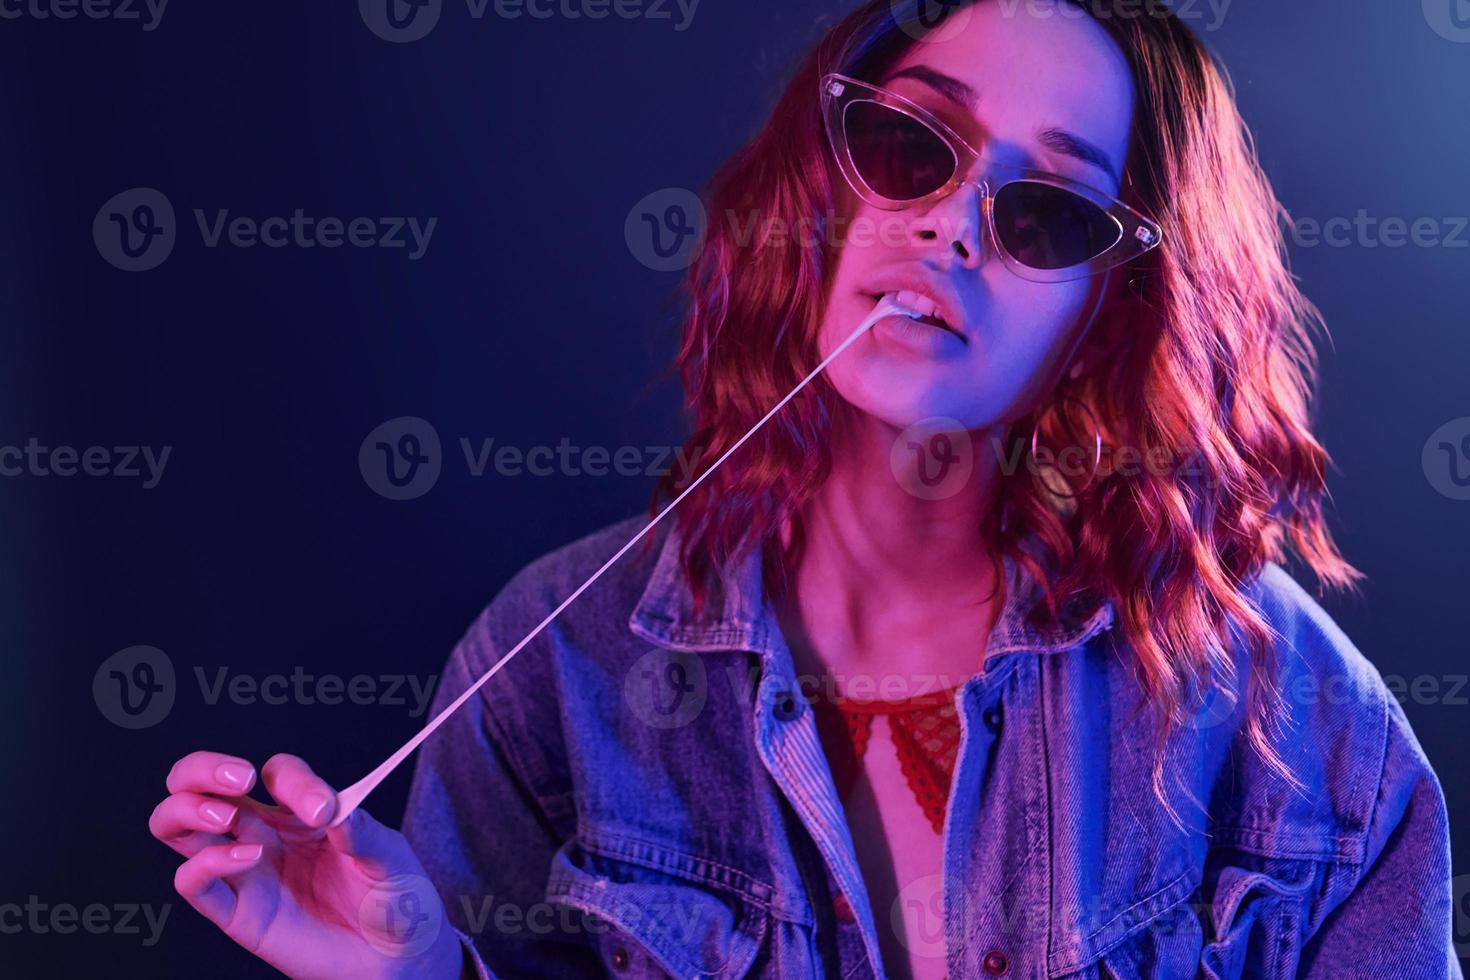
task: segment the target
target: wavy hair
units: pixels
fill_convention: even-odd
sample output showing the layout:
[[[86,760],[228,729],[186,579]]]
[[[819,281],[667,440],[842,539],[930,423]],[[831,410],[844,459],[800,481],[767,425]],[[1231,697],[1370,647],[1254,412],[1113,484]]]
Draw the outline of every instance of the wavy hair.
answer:
[[[1271,745],[1271,727],[1288,718],[1276,677],[1275,634],[1246,590],[1265,562],[1297,558],[1323,586],[1350,588],[1360,575],[1339,554],[1324,520],[1326,453],[1310,430],[1310,405],[1316,370],[1313,336],[1324,327],[1287,268],[1281,207],[1263,174],[1225,72],[1186,25],[1162,8],[1141,15],[1131,0],[1091,0],[1083,5],[1119,44],[1138,94],[1124,193],[1162,225],[1165,244],[1131,263],[1086,342],[1107,354],[1078,378],[1065,377],[1007,431],[1008,445],[1029,455],[1034,430],[1048,446],[1096,428],[1109,446],[1135,446],[1142,456],[1190,463],[1131,473],[1103,469],[1080,485],[1053,467],[1022,465],[1000,479],[993,545],[1042,587],[1033,618],[1057,617],[1061,602],[1083,591],[1110,598],[1132,651],[1144,699],[1162,712],[1152,777],[1154,793],[1177,822],[1163,779],[1169,731],[1186,722],[1210,686],[1237,704],[1234,642],[1242,640],[1250,662],[1245,731],[1248,742],[1292,787],[1302,786]],[[818,363],[817,332],[837,255],[829,227],[845,192],[827,149],[817,98],[819,79],[829,71],[874,80],[916,41],[915,22],[896,21],[890,0],[870,0],[831,29],[801,64],[763,128],[719,170],[705,193],[711,227],[687,280],[687,307],[676,364],[694,423],[686,448],[717,459]],[[687,498],[677,516],[684,544],[681,559],[700,609],[720,583],[713,572],[751,547],[760,547],[768,588],[782,593],[800,546],[800,513],[830,473],[829,431],[841,398],[823,376],[808,387]],[[760,216],[767,226],[815,231],[819,244],[799,248],[718,216]],[[670,473],[656,486],[650,512],[684,486]],[[782,547],[780,530],[789,521],[792,544]]]

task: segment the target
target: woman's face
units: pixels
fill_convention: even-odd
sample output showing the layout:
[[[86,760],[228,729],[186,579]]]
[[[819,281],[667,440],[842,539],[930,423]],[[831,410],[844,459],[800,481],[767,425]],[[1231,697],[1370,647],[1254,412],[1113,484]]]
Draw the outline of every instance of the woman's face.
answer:
[[[928,207],[888,213],[857,200],[848,238],[841,246],[818,340],[825,357],[873,311],[879,295],[905,288],[935,300],[953,332],[898,316],[881,321],[830,366],[826,374],[843,398],[861,412],[900,428],[937,417],[955,420],[971,431],[1006,423],[1028,411],[1045,390],[1097,303],[1102,276],[1055,284],[1035,283],[1013,274],[997,258],[983,224],[978,189],[970,183]],[[1117,195],[1132,123],[1134,88],[1121,49],[1090,16],[1063,14],[1064,4],[1034,12],[1029,4],[977,3],[961,9],[934,39],[914,44],[877,83],[923,106],[961,134],[982,156],[972,181],[992,162],[1051,171]],[[1087,161],[1083,146],[1102,156],[1108,167]]]

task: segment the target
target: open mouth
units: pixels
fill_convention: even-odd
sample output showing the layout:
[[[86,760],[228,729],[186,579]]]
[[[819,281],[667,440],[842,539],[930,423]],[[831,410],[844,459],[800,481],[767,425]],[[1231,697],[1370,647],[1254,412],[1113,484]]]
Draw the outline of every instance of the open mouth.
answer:
[[[968,343],[968,338],[958,329],[947,320],[932,298],[911,290],[900,290],[896,292],[887,292],[879,294],[869,293],[864,294],[876,305],[884,295],[890,295],[900,305],[919,315],[910,318],[916,322],[945,331]]]

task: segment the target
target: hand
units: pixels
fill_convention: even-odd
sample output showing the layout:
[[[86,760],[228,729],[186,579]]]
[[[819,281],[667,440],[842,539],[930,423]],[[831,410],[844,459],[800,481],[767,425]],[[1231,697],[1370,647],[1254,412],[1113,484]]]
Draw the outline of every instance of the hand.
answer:
[[[279,805],[269,806],[247,796],[255,782],[255,767],[238,757],[200,750],[177,761],[166,780],[170,795],[156,807],[150,819],[150,833],[187,858],[175,874],[175,888],[186,901],[243,947],[287,975],[296,978],[457,978],[465,962],[458,938],[446,922],[443,905],[406,840],[359,809],[339,827],[326,829],[337,809],[337,795],[299,757],[274,755],[260,771],[265,787]]]

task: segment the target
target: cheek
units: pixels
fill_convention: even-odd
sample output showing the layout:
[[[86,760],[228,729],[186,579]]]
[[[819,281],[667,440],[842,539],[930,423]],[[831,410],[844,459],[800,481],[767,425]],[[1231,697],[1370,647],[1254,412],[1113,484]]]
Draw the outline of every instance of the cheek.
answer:
[[[836,247],[831,256],[835,263],[834,280],[839,284],[855,284],[870,270],[885,263],[911,257],[906,248],[906,225],[902,216],[865,207],[843,216],[828,232],[829,239]]]
[[[840,248],[836,249],[831,259],[835,264],[827,294],[823,299],[823,316],[819,336],[821,349],[824,355],[844,339],[871,310],[871,304],[859,294],[858,286],[886,261],[892,261],[893,251],[874,236],[869,239],[860,235],[842,239]],[[871,227],[867,222],[876,222],[878,218],[868,218],[863,210],[848,221],[859,228]]]
[[[1035,283],[1021,279],[1004,270],[999,270],[1008,280],[997,280],[991,295],[994,302],[989,315],[981,325],[980,347],[993,364],[1018,382],[1016,394],[1029,393],[1047,381],[1057,360],[1065,355],[1082,323],[1091,311],[1092,289],[1088,280],[1054,284]]]

